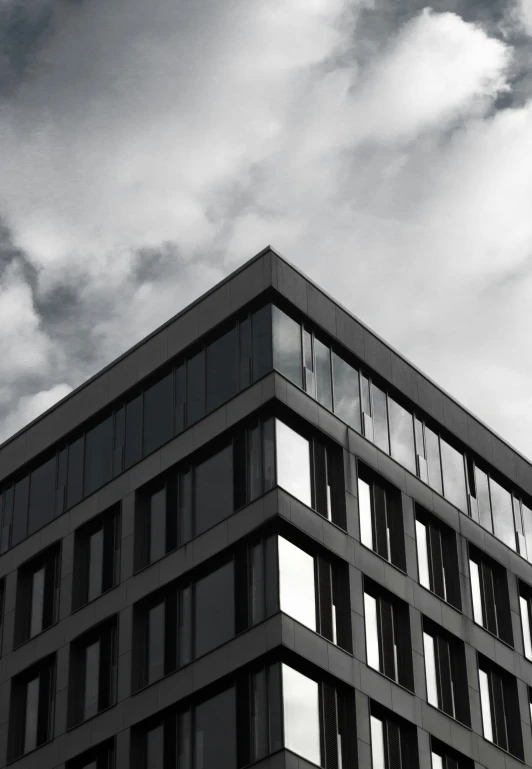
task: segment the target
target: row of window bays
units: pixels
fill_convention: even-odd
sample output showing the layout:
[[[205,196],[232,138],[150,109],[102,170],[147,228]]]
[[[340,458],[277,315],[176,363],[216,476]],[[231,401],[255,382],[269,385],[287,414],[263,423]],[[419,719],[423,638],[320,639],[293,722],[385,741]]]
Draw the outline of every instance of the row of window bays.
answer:
[[[515,551],[532,562],[532,506],[529,500],[494,470],[461,449],[458,443],[391,391],[388,386],[330,343],[305,322],[297,321],[278,306],[268,304],[245,313],[214,338],[203,343],[111,409],[104,418],[71,439],[32,470],[8,482],[0,492],[0,553],[15,545],[183,431],[272,370],[276,370],[365,437]]]

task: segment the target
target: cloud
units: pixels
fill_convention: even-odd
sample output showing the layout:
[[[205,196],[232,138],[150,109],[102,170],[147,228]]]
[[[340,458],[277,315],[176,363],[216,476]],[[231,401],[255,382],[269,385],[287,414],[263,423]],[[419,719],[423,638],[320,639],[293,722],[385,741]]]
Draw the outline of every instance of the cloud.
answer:
[[[0,441],[8,437],[16,432],[25,425],[29,423],[42,413],[71,392],[72,388],[66,384],[59,384],[46,391],[38,392],[33,395],[20,398],[15,409],[11,411],[3,423],[0,430]]]

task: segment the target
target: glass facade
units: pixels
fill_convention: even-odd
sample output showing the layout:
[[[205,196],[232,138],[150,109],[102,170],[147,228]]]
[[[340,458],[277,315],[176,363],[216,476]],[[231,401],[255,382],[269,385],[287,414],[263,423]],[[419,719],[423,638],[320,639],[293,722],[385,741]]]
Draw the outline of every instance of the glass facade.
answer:
[[[280,588],[280,606],[281,610],[314,631],[316,630],[316,607],[314,558],[297,547],[283,537],[278,537],[279,576]]]
[[[276,439],[276,458],[277,484],[283,488],[310,508],[312,504],[311,491],[310,450],[310,442],[279,419],[275,419]]]
[[[317,765],[321,765],[319,698],[319,687],[317,682],[303,675],[284,663],[282,669],[284,732],[285,746],[290,750]]]

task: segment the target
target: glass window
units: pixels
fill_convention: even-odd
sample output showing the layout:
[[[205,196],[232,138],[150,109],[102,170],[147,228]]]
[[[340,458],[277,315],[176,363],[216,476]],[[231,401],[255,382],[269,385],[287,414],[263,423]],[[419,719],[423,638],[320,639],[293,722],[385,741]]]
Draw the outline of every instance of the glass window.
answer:
[[[301,332],[300,325],[276,307],[272,306],[273,341],[273,360],[274,368],[291,381],[300,387],[302,386],[302,365]]]
[[[524,534],[526,542],[526,546],[528,558],[529,561],[532,561],[532,510],[522,501],[521,505],[521,509],[523,525]]]
[[[516,541],[511,494],[490,477],[490,489],[493,515],[494,533],[501,540],[509,547],[514,550],[516,549]]]
[[[69,508],[78,503],[83,498],[83,478],[84,456],[84,435],[69,446],[68,463],[67,507]]]
[[[15,484],[12,535],[12,546],[23,540],[27,534],[27,520],[29,489],[29,476],[27,476]]]
[[[371,726],[371,741],[372,763],[372,769],[386,769],[384,743],[384,725],[382,721],[371,714],[370,720]]]
[[[172,372],[154,384],[144,392],[143,427],[143,453],[145,457],[171,439],[173,435],[173,376]]]
[[[416,473],[416,467],[414,441],[413,422],[413,415],[389,397],[388,404],[390,428],[391,456],[397,461],[414,474]]]
[[[251,322],[249,316],[240,321],[238,334],[239,342],[239,373],[238,382],[241,390],[249,386],[251,382],[251,364],[252,356],[251,333]]]
[[[143,399],[141,394],[127,404],[126,409],[126,434],[125,457],[125,469],[129,468],[140,460],[142,456],[142,411]]]
[[[203,417],[205,413],[205,355],[204,350],[202,350],[187,361],[187,425],[189,426],[193,424]]]
[[[175,431],[177,435],[184,430],[185,426],[186,391],[186,366],[184,362],[175,368]]]
[[[428,554],[427,539],[427,530],[424,524],[420,521],[416,519],[416,535],[418,559],[419,581],[425,587],[430,590],[430,578]]]
[[[38,676],[28,682],[26,692],[25,723],[24,748],[24,753],[31,751],[37,746],[37,735],[38,721],[40,678]]]
[[[525,656],[532,661],[532,641],[529,612],[528,601],[524,596],[520,595],[519,599],[523,634]]]
[[[278,537],[279,557],[280,605],[281,610],[314,631],[316,630],[316,608],[314,558],[282,537]]]
[[[488,476],[481,470],[477,467],[475,467],[475,480],[477,499],[477,503],[479,514],[479,518],[481,525],[489,531],[493,531],[492,525],[491,508],[489,487]]]
[[[236,728],[235,695],[234,689],[231,688],[197,706],[195,710],[195,762],[194,769],[211,769],[215,767],[222,769],[236,769]]]
[[[306,759],[321,766],[320,731],[319,700],[319,688],[317,682],[310,679],[285,664],[282,664],[283,700],[285,747]]]
[[[483,670],[479,670],[480,695],[481,701],[482,718],[484,737],[493,743],[493,734],[491,714],[489,688],[489,682],[487,673]]]
[[[114,416],[114,434],[113,457],[113,477],[115,477],[123,471],[123,464],[124,460],[123,456],[124,452],[125,424],[125,406],[122,406],[116,410]]]
[[[372,510],[371,509],[371,490],[369,484],[359,478],[358,483],[360,526],[360,538],[363,545],[373,550]]]
[[[195,470],[195,533],[199,534],[228,517],[234,510],[233,489],[233,463],[232,444],[224,449],[197,466]]]
[[[312,334],[307,330],[303,328],[303,384],[304,388],[309,395],[314,398],[316,397],[316,380],[314,362],[314,355]]]
[[[195,624],[196,656],[200,656],[225,642],[234,636],[235,632],[234,599],[234,570],[232,561],[197,581],[195,585]]]
[[[88,495],[112,479],[113,442],[113,418],[110,417],[86,433],[85,455],[84,494]]]
[[[55,456],[32,472],[31,476],[28,523],[28,536],[54,519],[55,515],[56,462]]]
[[[480,580],[479,565],[474,561],[470,560],[470,569],[471,585],[473,604],[473,614],[475,622],[481,625],[484,625],[484,621],[482,605]]]
[[[432,753],[432,769],[444,769],[443,762],[443,760],[441,756],[433,752]]]
[[[385,452],[389,454],[389,446],[388,423],[387,415],[386,394],[372,383],[373,424],[374,441],[375,445]]]
[[[425,441],[426,457],[428,469],[428,480],[430,487],[442,495],[442,481],[441,468],[440,447],[439,436],[425,425]]]
[[[331,350],[317,339],[314,339],[314,348],[317,390],[317,401],[326,408],[332,411],[332,394],[331,371]]]
[[[164,769],[164,740],[163,725],[161,724],[146,733],[146,767],[150,769]]]
[[[445,440],[440,439],[444,490],[444,496],[448,500],[462,511],[467,514],[467,502],[464,463],[463,455],[448,444]]]
[[[237,330],[234,326],[231,330],[210,344],[206,350],[206,371],[207,385],[206,389],[207,407],[207,413],[226,402],[236,394],[239,388]]]
[[[361,429],[360,408],[360,397],[358,371],[333,352],[332,357],[333,382],[334,390],[334,412],[345,422],[359,433]]]
[[[98,640],[85,648],[85,686],[84,709],[84,719],[90,718],[98,712],[99,682],[100,648],[100,642]]]
[[[377,602],[375,598],[367,593],[364,593],[364,600],[366,636],[367,665],[377,670],[380,670],[379,645],[377,611]]]
[[[166,486],[163,487],[151,495],[149,500],[150,508],[150,527],[149,534],[150,540],[149,544],[150,548],[150,563],[154,562],[163,556],[166,552]]]
[[[30,638],[41,632],[43,624],[44,590],[45,576],[45,567],[43,566],[34,572],[32,576],[31,601],[30,630]]]
[[[311,506],[310,447],[309,441],[276,418],[276,436],[277,484],[287,491],[309,507]]]
[[[150,609],[148,613],[148,659],[147,674],[148,684],[164,676],[165,642],[165,603],[163,601]]]
[[[253,358],[252,371],[253,381],[256,381],[272,370],[272,335],[271,306],[269,304],[252,314],[252,344],[253,348],[252,353]]]
[[[433,706],[438,707],[438,697],[436,671],[436,661],[435,656],[434,641],[433,637],[424,632],[423,636],[424,646],[425,665],[427,692],[427,701]]]
[[[103,528],[100,528],[89,537],[89,567],[88,590],[88,601],[92,600],[96,597],[101,594],[102,590],[103,564],[103,547],[104,533]]]

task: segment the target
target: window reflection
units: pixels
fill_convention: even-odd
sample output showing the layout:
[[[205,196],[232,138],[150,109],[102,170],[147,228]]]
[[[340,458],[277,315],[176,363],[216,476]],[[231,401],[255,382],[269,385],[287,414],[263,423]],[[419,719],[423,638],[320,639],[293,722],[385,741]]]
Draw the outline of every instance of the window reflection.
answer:
[[[276,440],[277,480],[279,485],[309,507],[311,506],[310,449],[309,441],[276,418]]]
[[[430,591],[430,579],[428,553],[427,542],[427,530],[424,524],[420,521],[416,519],[416,535],[418,559],[419,582]]]
[[[331,373],[331,360],[330,349],[316,338],[314,342],[315,365],[316,371],[317,393],[318,402],[326,408],[332,411],[332,396]]]
[[[413,415],[397,403],[392,398],[388,398],[388,405],[390,425],[391,456],[413,473],[416,474],[416,469],[413,424]]]
[[[316,609],[315,586],[314,559],[310,555],[280,536],[278,537],[280,588],[280,609],[284,612],[311,629],[316,631]]]
[[[475,469],[475,481],[477,496],[477,503],[479,515],[479,520],[482,526],[489,531],[493,531],[492,525],[491,510],[490,496],[488,478],[486,474],[476,466]]]
[[[372,383],[373,426],[373,439],[376,446],[385,452],[389,454],[389,445],[388,422],[387,413],[386,394]]]
[[[283,700],[285,747],[306,759],[319,765],[321,765],[319,702],[319,692],[318,683],[308,678],[285,664],[282,664]]]
[[[432,769],[444,769],[443,762],[443,760],[441,756],[433,752],[432,753]]]
[[[384,725],[381,720],[372,715],[370,719],[371,727],[371,741],[372,763],[372,769],[386,769],[384,746]]]
[[[514,526],[512,502],[511,494],[490,477],[490,487],[493,516],[494,532],[496,536],[512,549],[516,550],[515,530]]]
[[[377,602],[375,598],[367,593],[364,593],[364,600],[366,636],[367,665],[377,670],[380,670],[379,648],[377,609]]]
[[[471,585],[473,604],[473,614],[475,622],[481,625],[484,625],[484,619],[482,605],[480,580],[479,567],[475,561],[470,560],[470,569]]]
[[[424,646],[425,665],[427,692],[427,701],[433,706],[438,707],[438,697],[436,671],[436,664],[434,644],[434,640],[431,636],[424,632],[423,636]]]
[[[40,680],[38,676],[27,683],[26,696],[26,711],[24,743],[24,754],[34,749],[37,745],[37,737],[38,715]]]
[[[273,356],[274,368],[301,388],[302,385],[302,366],[301,333],[300,325],[293,320],[278,308],[273,305],[272,310],[273,342]]]
[[[441,439],[441,451],[442,467],[444,483],[444,495],[448,500],[462,511],[467,514],[467,503],[465,477],[464,462],[463,455],[448,444],[445,440]]]
[[[532,562],[532,511],[523,501],[521,504],[521,510],[523,525],[524,534],[526,545],[528,560]]]
[[[333,352],[332,357],[333,382],[334,398],[334,412],[351,427],[360,433],[361,428],[360,413],[360,399],[358,371],[352,367],[341,358]]]
[[[525,656],[532,661],[532,641],[529,610],[529,601],[524,596],[520,595],[519,599],[523,634]]]
[[[484,737],[493,743],[493,731],[490,705],[489,682],[487,673],[483,670],[479,670],[479,676],[480,692],[482,717]]]
[[[372,523],[371,500],[371,490],[369,484],[359,477],[358,483],[360,526],[360,536],[362,544],[373,550],[373,536]]]
[[[438,435],[425,425],[425,438],[426,458],[428,469],[428,473],[429,485],[438,493],[442,494],[442,482],[440,450],[440,443]]]

